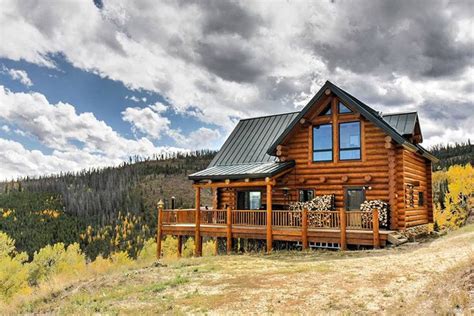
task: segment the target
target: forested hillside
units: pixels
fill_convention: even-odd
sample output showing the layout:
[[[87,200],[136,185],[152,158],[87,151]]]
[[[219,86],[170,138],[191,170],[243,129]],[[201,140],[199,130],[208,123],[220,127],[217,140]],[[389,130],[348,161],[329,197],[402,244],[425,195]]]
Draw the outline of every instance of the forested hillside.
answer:
[[[62,173],[57,175],[34,178],[26,178],[0,184],[0,192],[16,197],[30,193],[48,193],[58,196],[63,209],[67,214],[93,219],[98,224],[108,223],[117,216],[119,212],[141,213],[150,208],[161,198],[168,204],[172,196],[176,196],[176,206],[181,207],[192,207],[194,198],[190,182],[187,178],[188,174],[204,168],[208,165],[215,153],[210,151],[201,151],[188,154],[177,154],[173,156],[158,156],[152,159],[141,159],[137,157],[118,167],[86,170],[76,173]],[[10,198],[10,205],[0,205],[0,207],[14,207],[15,200]]]
[[[469,139],[466,143],[457,143],[453,145],[448,144],[444,145],[436,145],[430,148],[431,153],[441,160],[435,164],[433,166],[434,171],[446,169],[453,165],[464,165],[468,163],[474,166],[474,147],[471,143]]]
[[[172,195],[176,197],[176,206],[185,208],[194,207],[194,193],[190,182],[187,178],[188,174],[207,167],[216,152],[200,151],[189,154],[178,154],[171,156],[158,156],[151,159],[134,158],[118,167],[86,170],[76,173],[69,173],[37,178],[25,178],[0,184],[0,231],[6,232],[15,239],[19,250],[28,252],[30,256],[37,250],[49,244],[64,242],[66,245],[80,240],[82,248],[88,256],[93,258],[99,254],[106,255],[118,249],[127,250],[133,257],[142,246],[144,241],[154,235],[156,230],[156,204],[161,198],[169,207]],[[203,191],[203,202],[210,201],[210,193]]]

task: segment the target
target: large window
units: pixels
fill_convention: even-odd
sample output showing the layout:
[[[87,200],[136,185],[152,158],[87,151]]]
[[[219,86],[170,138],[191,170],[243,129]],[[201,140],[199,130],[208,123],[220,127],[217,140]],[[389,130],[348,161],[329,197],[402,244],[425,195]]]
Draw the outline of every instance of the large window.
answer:
[[[340,145],[339,152],[339,160],[357,160],[361,159],[361,147],[360,122],[339,123],[339,144]]]
[[[365,200],[365,193],[364,189],[361,187],[359,188],[347,188],[345,192],[345,207],[347,211],[353,211],[360,210],[360,206]]]
[[[323,125],[313,126],[313,161],[317,162],[326,161],[333,161],[333,145],[332,128],[332,124],[325,124]]]
[[[308,189],[303,189],[299,190],[299,202],[306,202],[312,200],[314,197],[314,190]]]
[[[238,200],[237,203],[238,209],[252,210],[253,209],[260,209],[261,207],[261,192],[259,191],[239,191],[237,196]]]
[[[352,113],[352,111],[342,103],[340,101],[338,105],[339,111],[340,114]]]

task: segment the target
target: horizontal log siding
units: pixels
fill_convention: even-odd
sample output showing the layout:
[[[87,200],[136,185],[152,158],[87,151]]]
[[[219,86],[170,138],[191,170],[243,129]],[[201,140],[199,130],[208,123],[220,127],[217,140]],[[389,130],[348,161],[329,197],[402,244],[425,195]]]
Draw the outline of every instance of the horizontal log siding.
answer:
[[[427,162],[425,158],[415,153],[405,150],[403,152],[404,187],[402,195],[405,199],[405,190],[408,183],[419,182],[419,186],[414,186],[413,190],[414,194],[414,207],[409,207],[405,200],[404,219],[405,227],[410,227],[427,223],[432,222],[431,203],[428,203],[431,197],[431,187],[429,191],[427,186],[431,186],[431,178],[428,182],[429,173],[427,171],[430,167],[430,163]],[[418,192],[423,192],[425,201],[424,206],[419,206]]]

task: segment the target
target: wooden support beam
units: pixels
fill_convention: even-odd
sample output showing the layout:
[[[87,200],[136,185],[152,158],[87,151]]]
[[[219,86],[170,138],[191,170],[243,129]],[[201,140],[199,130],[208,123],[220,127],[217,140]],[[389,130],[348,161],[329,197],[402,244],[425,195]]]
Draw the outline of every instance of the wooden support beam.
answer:
[[[347,240],[346,229],[347,225],[346,220],[347,219],[345,210],[343,209],[345,208],[341,208],[340,211],[340,249],[342,250],[346,250],[347,248]]]
[[[162,239],[163,231],[162,233],[163,213],[164,203],[161,199],[158,203],[158,208],[157,227],[157,259],[160,259],[161,255]]]
[[[307,249],[308,247],[308,211],[306,207],[303,209],[302,216],[302,246],[303,250]]]
[[[342,182],[344,183],[348,181],[348,176],[342,176],[341,179]]]
[[[202,240],[200,232],[200,228],[201,214],[200,208],[201,200],[200,202],[201,194],[201,190],[198,186],[196,189],[195,187],[195,201],[196,205],[195,210],[196,208],[195,215],[195,256],[201,256],[202,254]]]
[[[300,177],[298,180],[300,184],[301,182],[301,184],[305,183],[306,179],[304,177]]]
[[[371,175],[368,175],[364,176],[364,181],[366,182],[370,182],[372,180],[372,176]]]
[[[319,178],[320,183],[325,183],[326,181],[326,177],[322,176]]]
[[[272,232],[272,186],[271,184],[267,184],[266,190],[267,216],[266,237],[267,247],[267,251],[268,253],[272,251],[272,241],[273,243],[272,237],[273,239]]]
[[[373,213],[373,245],[374,249],[376,249],[380,248],[380,244],[379,225],[379,214],[377,209],[376,209],[372,211]]]
[[[179,259],[182,255],[182,240],[183,236],[182,235],[178,235],[177,238],[177,253]]]
[[[330,95],[331,93],[331,91],[328,87],[325,91],[325,95]]]
[[[230,254],[232,250],[232,215],[231,208],[229,207],[227,207],[227,218],[226,237],[226,246],[227,254]]]
[[[390,212],[390,229],[397,229],[398,225],[398,212],[397,189],[397,181],[396,158],[396,153],[394,149],[388,149],[388,163],[389,167],[388,172],[389,198]],[[392,137],[388,136],[384,139],[386,140]]]

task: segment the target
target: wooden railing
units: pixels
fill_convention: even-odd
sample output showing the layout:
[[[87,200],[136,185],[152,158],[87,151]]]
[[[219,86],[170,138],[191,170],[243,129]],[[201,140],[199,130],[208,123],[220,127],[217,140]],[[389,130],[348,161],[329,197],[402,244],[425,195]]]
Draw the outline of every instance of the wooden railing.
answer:
[[[339,229],[341,237],[341,248],[345,250],[346,240],[346,230],[364,230],[373,232],[374,243],[374,247],[380,246],[379,233],[379,220],[377,211],[370,212],[354,211],[347,212],[343,210],[335,211],[303,211],[273,210],[271,214],[271,227],[279,227],[300,228],[303,242],[303,248],[307,247],[308,229]],[[234,210],[228,209],[204,210],[200,209],[199,224],[195,226],[198,233],[200,225],[225,225],[228,242],[227,249],[230,251],[229,241],[232,235],[232,226],[257,226],[262,227],[267,226],[267,210]],[[196,224],[196,209],[180,209],[178,210],[161,210],[160,221],[159,225],[188,224]]]
[[[308,211],[308,228],[340,228],[340,211]]]
[[[220,224],[225,225],[227,221],[227,211],[225,210],[215,209],[217,210],[201,210],[201,224]]]
[[[347,217],[346,225],[347,229],[362,230],[372,230],[373,228],[373,215],[371,212],[353,211],[348,211],[350,212],[346,212],[346,219]]]
[[[266,210],[232,210],[232,220],[231,224],[241,226],[266,226],[267,222],[266,215]]]
[[[301,227],[302,225],[302,212],[300,211],[278,210],[273,210],[272,213],[272,226],[283,227]]]

